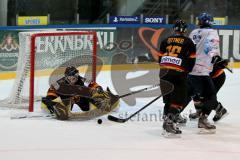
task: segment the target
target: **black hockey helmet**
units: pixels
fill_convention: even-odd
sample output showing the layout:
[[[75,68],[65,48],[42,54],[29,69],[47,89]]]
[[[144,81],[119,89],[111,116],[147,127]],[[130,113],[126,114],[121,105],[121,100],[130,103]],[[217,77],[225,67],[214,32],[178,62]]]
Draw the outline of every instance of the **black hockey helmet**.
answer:
[[[187,31],[187,27],[189,27],[187,25],[183,20],[179,19],[180,20],[176,20],[175,25],[174,23],[173,29],[175,32],[179,32],[184,33]]]
[[[66,68],[65,73],[64,72],[65,77],[70,76],[74,76],[80,72],[73,66],[70,66]]]

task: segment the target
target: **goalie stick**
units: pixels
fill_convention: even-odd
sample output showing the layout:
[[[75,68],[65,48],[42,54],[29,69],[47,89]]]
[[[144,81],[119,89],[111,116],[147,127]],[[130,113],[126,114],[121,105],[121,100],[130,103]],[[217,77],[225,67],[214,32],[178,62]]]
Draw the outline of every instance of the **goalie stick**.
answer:
[[[112,116],[113,115],[108,115],[108,120],[120,123],[123,123],[127,121],[143,110],[149,106],[161,97],[161,95],[157,97],[151,101],[147,104],[145,105],[137,111],[130,116],[124,119]]]
[[[14,114],[10,116],[10,119],[22,119],[37,118],[55,118],[55,115],[53,114],[40,114],[36,115],[38,114],[33,115],[28,113],[24,114],[20,113],[22,114]]]

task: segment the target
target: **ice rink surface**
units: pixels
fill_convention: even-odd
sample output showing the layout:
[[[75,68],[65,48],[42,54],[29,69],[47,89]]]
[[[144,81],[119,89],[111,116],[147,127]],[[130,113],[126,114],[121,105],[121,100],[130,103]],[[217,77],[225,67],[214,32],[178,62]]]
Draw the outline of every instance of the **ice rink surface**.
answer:
[[[197,128],[197,121],[188,121],[187,125],[182,127],[183,134],[181,138],[169,139],[165,138],[161,135],[162,131],[162,121],[160,117],[163,105],[162,100],[158,100],[139,115],[126,123],[121,124],[108,121],[105,117],[101,117],[103,121],[102,125],[97,124],[97,119],[86,121],[59,121],[54,119],[48,118],[10,119],[11,114],[17,110],[0,109],[0,160],[94,160],[151,160],[155,159],[160,160],[236,160],[240,159],[240,109],[239,105],[240,73],[240,69],[234,69],[233,75],[226,70],[227,78],[224,86],[218,94],[218,98],[228,110],[230,114],[224,119],[216,124],[217,128],[216,134],[200,135]],[[137,106],[133,107],[129,107],[123,102],[121,102],[119,111],[115,115],[123,114],[126,112],[132,113],[154,98],[148,99],[138,99]],[[5,98],[8,94],[13,81],[0,81],[0,99]],[[107,77],[109,73],[101,73],[98,78],[100,84],[112,86]],[[194,110],[191,103],[186,110],[184,114],[188,114],[190,110]],[[155,114],[157,118],[150,119],[150,114]],[[208,118],[211,120],[213,114]]]

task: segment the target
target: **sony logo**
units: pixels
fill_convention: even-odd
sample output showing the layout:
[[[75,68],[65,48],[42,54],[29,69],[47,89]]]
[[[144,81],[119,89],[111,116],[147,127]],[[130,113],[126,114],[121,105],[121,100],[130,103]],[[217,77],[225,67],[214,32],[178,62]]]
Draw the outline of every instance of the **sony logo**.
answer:
[[[163,23],[164,18],[156,17],[154,18],[146,18],[144,19],[144,23]]]

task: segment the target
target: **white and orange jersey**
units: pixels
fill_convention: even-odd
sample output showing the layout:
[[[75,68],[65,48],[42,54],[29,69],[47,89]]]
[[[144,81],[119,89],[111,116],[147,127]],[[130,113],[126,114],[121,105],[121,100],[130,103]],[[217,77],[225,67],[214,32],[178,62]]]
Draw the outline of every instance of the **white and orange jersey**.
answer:
[[[196,29],[191,32],[189,36],[189,38],[191,38],[196,45],[196,50],[197,48],[196,55],[196,60],[195,65],[193,68],[192,72],[189,73],[192,75],[201,75],[199,76],[209,75],[213,68],[213,64],[211,63],[212,59],[213,56],[220,55],[219,38],[217,31],[211,28],[199,28],[201,29]]]

